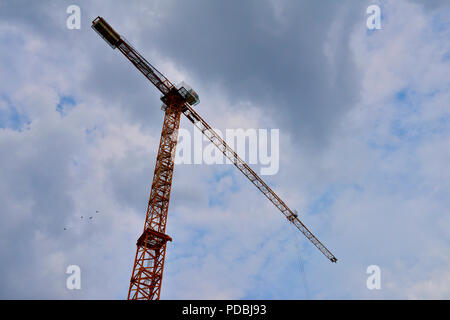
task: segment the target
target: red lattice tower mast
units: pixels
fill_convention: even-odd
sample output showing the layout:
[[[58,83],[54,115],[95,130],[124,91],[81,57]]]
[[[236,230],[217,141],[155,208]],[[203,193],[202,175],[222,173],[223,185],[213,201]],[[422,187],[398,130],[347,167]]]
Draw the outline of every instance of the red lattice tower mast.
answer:
[[[174,166],[174,157],[177,140],[181,114],[181,106],[175,102],[168,104],[166,109],[159,147],[145,222],[144,230],[137,242],[137,250],[131,278],[128,299],[158,299],[160,294],[166,247],[167,241],[173,240],[165,233]]]

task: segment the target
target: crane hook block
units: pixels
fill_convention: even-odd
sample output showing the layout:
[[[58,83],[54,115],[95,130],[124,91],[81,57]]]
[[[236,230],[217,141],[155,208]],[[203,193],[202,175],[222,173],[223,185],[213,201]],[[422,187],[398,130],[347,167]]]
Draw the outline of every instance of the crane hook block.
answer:
[[[121,37],[102,17],[98,16],[92,23],[92,27],[110,46],[114,49],[117,47],[121,40]]]

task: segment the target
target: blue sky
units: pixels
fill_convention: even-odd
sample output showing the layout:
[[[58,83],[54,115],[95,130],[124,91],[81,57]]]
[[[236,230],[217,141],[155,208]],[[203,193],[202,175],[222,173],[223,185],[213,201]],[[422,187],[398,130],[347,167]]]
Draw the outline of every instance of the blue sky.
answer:
[[[450,217],[449,213],[450,111],[450,8],[447,1],[243,1],[130,1],[79,1],[82,18],[81,30],[66,29],[67,8],[72,2],[45,0],[32,2],[11,0],[0,2],[0,168],[1,238],[0,298],[121,299],[126,298],[137,239],[142,231],[163,117],[157,92],[117,50],[113,51],[90,29],[91,20],[100,14],[133,44],[139,51],[173,82],[186,81],[199,93],[201,102],[195,109],[217,129],[280,128],[280,171],[265,179],[321,241],[340,259],[333,265],[319,253],[238,170],[228,165],[178,165],[175,169],[167,232],[175,240],[168,246],[162,292],[163,299],[448,299],[450,295]],[[382,30],[366,31],[366,6],[379,3],[382,11]],[[66,290],[66,270],[71,263],[81,266],[82,290]],[[374,264],[381,267],[381,290],[366,289],[367,267]],[[183,119],[180,126],[193,132],[191,123]],[[300,257],[305,269],[300,272]]]
[[[69,96],[62,96],[64,97],[60,97],[60,100],[56,107],[56,111],[57,111],[62,115],[60,116],[65,116],[74,108],[75,108],[77,103],[76,102],[74,98]]]

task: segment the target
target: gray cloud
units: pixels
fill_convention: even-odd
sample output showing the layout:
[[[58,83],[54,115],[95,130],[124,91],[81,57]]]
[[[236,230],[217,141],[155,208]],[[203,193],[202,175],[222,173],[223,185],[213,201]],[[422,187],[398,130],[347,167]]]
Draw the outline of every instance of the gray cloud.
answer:
[[[411,1],[413,3],[415,3],[423,7],[427,10],[433,10],[441,8],[450,5],[448,1],[444,0],[431,0],[427,1],[413,0],[408,0]]]
[[[358,73],[352,61],[352,54],[349,47],[349,37],[355,23],[364,23],[364,16],[357,13],[364,12],[363,2],[346,2],[324,1],[319,3],[282,1],[272,4],[268,1],[228,2],[190,1],[175,4],[171,13],[160,20],[160,28],[152,32],[142,31],[141,36],[147,40],[148,46],[157,46],[162,54],[195,75],[203,83],[217,82],[223,85],[231,101],[250,101],[265,112],[268,117],[275,117],[279,126],[296,133],[299,141],[317,146],[326,141],[339,120],[357,101],[359,92]],[[325,45],[333,41],[332,53],[334,59],[330,62],[325,55]],[[338,18],[340,23],[338,32],[330,32]],[[215,108],[206,101],[204,107]],[[335,76],[329,77],[333,71]]]

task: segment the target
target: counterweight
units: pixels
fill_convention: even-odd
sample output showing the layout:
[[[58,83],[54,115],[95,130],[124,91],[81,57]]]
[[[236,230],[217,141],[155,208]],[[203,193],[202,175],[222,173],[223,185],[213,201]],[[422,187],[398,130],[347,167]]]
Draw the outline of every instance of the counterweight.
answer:
[[[151,300],[160,298],[166,248],[167,242],[172,241],[171,237],[165,234],[174,166],[174,160],[181,114],[183,114],[257,187],[281,212],[295,226],[332,262],[337,262],[337,258],[318,240],[300,220],[297,215],[284,202],[226,143],[200,116],[192,107],[199,102],[198,94],[193,90],[183,83],[176,87],[161,73],[146,60],[101,17],[97,17],[93,22],[92,27],[113,49],[118,48],[133,65],[162,93],[163,109],[165,113],[160,142],[154,173],[143,232],[137,241],[137,248],[128,295],[128,299],[137,300],[142,299]]]

